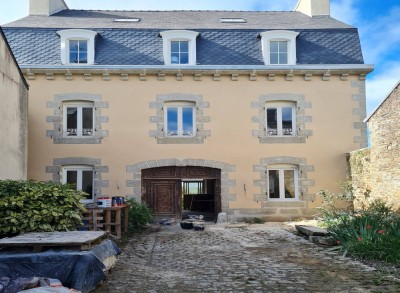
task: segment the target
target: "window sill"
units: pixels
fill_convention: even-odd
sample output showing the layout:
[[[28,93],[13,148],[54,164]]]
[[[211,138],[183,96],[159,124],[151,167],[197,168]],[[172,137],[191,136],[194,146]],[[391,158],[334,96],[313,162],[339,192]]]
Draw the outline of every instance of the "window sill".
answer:
[[[204,142],[204,137],[201,137],[198,136],[194,137],[157,137],[157,143],[160,144],[203,144]]]
[[[54,137],[53,140],[55,144],[101,144],[102,140],[103,137],[98,137],[95,136],[91,137]]]
[[[303,201],[298,200],[300,199],[289,199],[283,200],[285,199],[280,199],[272,200],[270,199],[266,202],[264,202],[264,207],[273,207],[278,208],[283,207],[281,208],[290,207],[306,207],[306,203]]]
[[[294,136],[266,136],[264,137],[259,137],[260,144],[261,143],[306,143],[306,137]]]

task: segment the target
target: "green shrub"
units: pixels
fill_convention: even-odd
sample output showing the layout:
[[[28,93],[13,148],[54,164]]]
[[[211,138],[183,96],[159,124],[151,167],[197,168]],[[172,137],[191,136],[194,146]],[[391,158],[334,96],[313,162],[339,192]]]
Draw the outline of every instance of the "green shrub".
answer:
[[[19,181],[5,180],[7,181],[0,181],[0,237],[5,237],[27,232],[43,232],[58,231],[75,230],[76,226],[81,224],[81,214],[84,209],[83,205],[79,201],[83,198],[85,193],[77,191],[70,186],[49,182]]]
[[[134,199],[128,199],[129,208],[128,219],[128,227],[130,232],[134,232],[142,229],[147,226],[146,225],[152,221],[152,214],[150,209],[143,203],[139,203]]]
[[[344,210],[327,213],[322,213],[322,220],[329,231],[341,246],[345,252],[353,256],[365,259],[369,259],[380,260],[396,264],[400,264],[400,214],[382,201],[377,200],[368,207],[358,211]]]

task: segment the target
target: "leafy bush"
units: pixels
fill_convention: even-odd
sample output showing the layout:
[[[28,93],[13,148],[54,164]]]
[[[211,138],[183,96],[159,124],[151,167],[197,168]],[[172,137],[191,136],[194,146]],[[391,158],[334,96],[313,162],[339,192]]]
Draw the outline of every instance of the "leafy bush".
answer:
[[[142,230],[146,225],[152,221],[152,214],[150,209],[143,203],[139,203],[134,199],[128,199],[129,208],[128,219],[128,228],[130,232],[134,232],[140,230]]]
[[[76,226],[81,224],[81,214],[84,209],[83,205],[79,201],[83,198],[84,192],[77,191],[70,186],[49,182],[19,181],[5,180],[7,181],[0,181],[0,237],[11,236],[27,232],[43,232],[58,231],[75,230]]]
[[[356,257],[367,259],[381,260],[392,263],[400,264],[400,215],[398,211],[394,211],[391,206],[389,206],[381,200],[377,200],[368,207],[358,211],[334,209],[320,208],[324,211],[321,214],[324,225],[342,247],[346,254],[348,253]],[[328,201],[330,200],[330,196],[328,196]]]

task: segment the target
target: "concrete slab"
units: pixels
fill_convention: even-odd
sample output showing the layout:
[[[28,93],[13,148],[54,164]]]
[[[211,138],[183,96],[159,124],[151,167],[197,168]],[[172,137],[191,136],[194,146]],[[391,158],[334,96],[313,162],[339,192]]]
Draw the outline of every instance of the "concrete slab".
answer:
[[[328,235],[328,231],[325,229],[317,227],[312,226],[300,225],[295,225],[297,231],[305,235],[312,236],[326,236]]]

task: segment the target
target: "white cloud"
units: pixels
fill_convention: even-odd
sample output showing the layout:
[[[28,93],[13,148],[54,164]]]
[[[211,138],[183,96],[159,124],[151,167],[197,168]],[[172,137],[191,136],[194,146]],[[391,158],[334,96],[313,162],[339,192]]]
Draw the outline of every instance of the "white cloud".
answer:
[[[385,70],[376,74],[371,76],[368,80],[366,84],[367,100],[367,113],[371,113],[387,96],[394,86],[399,82],[400,78],[400,61],[396,62],[388,63],[381,65]]]
[[[389,55],[394,53],[394,50],[400,51],[400,28],[399,24],[400,6],[391,8],[388,14],[374,19],[372,22],[367,20],[360,26],[360,30],[363,46],[365,48],[364,52],[364,56],[367,63],[379,63]]]
[[[355,3],[359,0],[333,0],[335,1],[331,1],[331,13],[332,17],[350,25],[355,26],[359,23],[360,19],[360,11],[357,7],[357,3]]]

